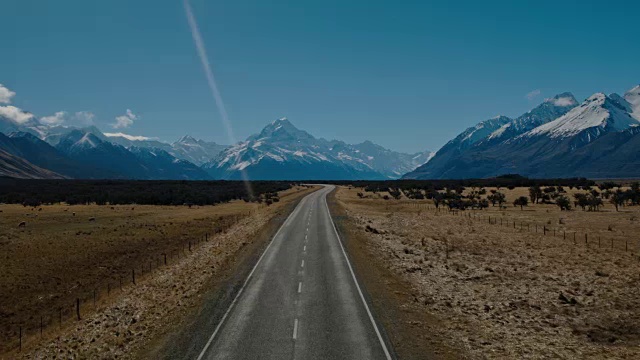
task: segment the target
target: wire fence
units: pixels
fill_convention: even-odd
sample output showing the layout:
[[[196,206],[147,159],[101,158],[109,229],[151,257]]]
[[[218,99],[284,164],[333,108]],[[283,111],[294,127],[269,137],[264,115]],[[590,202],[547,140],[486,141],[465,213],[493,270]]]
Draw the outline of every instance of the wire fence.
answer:
[[[61,329],[73,322],[80,321],[103,309],[120,293],[129,287],[141,284],[151,274],[157,269],[171,266],[197,249],[203,244],[209,242],[218,234],[224,233],[241,220],[254,214],[254,210],[242,213],[224,216],[211,227],[210,232],[205,232],[203,236],[181,239],[170,246],[162,252],[147,255],[144,259],[137,260],[137,265],[126,269],[121,269],[114,274],[97,279],[98,286],[76,288],[73,296],[57,294],[70,300],[44,307],[49,309],[39,313],[33,312],[19,318],[28,320],[10,321],[9,317],[5,318],[4,328],[0,335],[0,354],[12,352],[21,352],[27,344],[44,338],[51,331]]]
[[[539,223],[514,219],[507,216],[494,216],[482,213],[482,210],[464,210],[450,209],[443,207],[436,207],[431,205],[419,204],[411,204],[419,210],[425,210],[430,211],[436,216],[452,216],[461,217],[496,226],[514,229],[520,232],[530,232],[545,237],[566,241],[571,244],[577,246],[584,246],[590,248],[617,250],[625,252],[640,251],[640,243],[622,235],[606,234],[610,231],[584,230],[572,230],[565,227],[555,227],[551,226],[547,223]]]

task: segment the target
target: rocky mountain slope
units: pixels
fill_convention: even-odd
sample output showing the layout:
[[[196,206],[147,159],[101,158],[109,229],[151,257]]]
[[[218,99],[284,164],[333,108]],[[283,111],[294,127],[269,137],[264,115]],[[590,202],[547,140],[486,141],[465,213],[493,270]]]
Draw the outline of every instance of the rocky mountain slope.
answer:
[[[63,176],[46,169],[41,168],[29,162],[24,159],[11,154],[0,148],[0,177],[22,178],[27,179],[53,179],[64,178]]]

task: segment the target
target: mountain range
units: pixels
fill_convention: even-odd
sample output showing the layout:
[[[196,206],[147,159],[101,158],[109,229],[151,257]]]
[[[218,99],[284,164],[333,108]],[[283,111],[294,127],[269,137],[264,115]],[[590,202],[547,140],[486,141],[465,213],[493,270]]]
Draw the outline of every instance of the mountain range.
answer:
[[[515,173],[534,178],[578,177],[599,178],[627,178],[640,176],[640,86],[636,86],[623,95],[596,93],[579,103],[568,91],[549,98],[528,112],[515,118],[500,116],[482,121],[465,130],[434,153],[427,151],[411,154],[396,152],[368,141],[356,144],[318,138],[296,127],[285,117],[269,123],[258,133],[229,147],[185,136],[172,143],[146,137],[115,133],[104,133],[94,126],[82,128],[46,125],[35,117],[19,123],[0,116],[0,176],[32,178],[168,179],[198,180],[202,179],[305,180],[398,179],[436,179],[483,178]]]
[[[59,126],[46,126],[33,119],[20,125],[0,116],[0,147],[6,154],[0,161],[0,176],[34,177],[39,178],[45,177],[131,179],[180,179],[189,180],[212,179],[242,179],[245,173],[249,179],[260,180],[288,179],[292,180],[325,179],[392,179],[397,178],[423,164],[434,154],[428,151],[414,154],[406,154],[386,149],[369,141],[353,145],[337,140],[318,139],[306,132],[298,129],[285,119],[279,119],[269,124],[259,133],[230,147],[185,136],[172,143],[163,142],[155,139],[118,133],[104,133],[94,126],[82,128]],[[16,157],[23,161],[22,172],[1,169],[14,169]],[[14,165],[9,167],[9,154]]]
[[[441,148],[429,162],[404,175],[405,179],[433,179],[484,178],[513,173],[535,178],[573,177],[608,178],[639,177],[640,171],[640,85],[628,90],[624,95],[596,93],[579,104],[571,93],[559,94],[519,117],[512,119],[501,117],[484,121],[466,130]]]
[[[267,125],[259,134],[250,136],[247,140],[236,144],[223,151],[213,160],[202,166],[212,177],[222,179],[241,179],[244,175],[251,179],[277,180],[282,179],[316,180],[329,179],[339,180],[346,179],[394,179],[426,162],[431,155],[429,151],[415,154],[400,153],[386,149],[369,141],[353,145],[337,140],[318,139],[306,132],[297,128],[287,118],[281,118]]]

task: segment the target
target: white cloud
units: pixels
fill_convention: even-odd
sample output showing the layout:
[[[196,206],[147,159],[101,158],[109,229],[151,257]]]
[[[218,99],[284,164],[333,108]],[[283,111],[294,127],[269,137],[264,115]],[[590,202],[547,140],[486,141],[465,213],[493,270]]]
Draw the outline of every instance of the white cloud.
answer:
[[[104,133],[105,136],[110,137],[120,137],[124,138],[128,140],[135,141],[154,140],[158,138],[152,138],[143,136],[139,136],[131,135],[119,132],[120,133]]]
[[[34,117],[34,115],[30,113],[24,111],[14,106],[8,105],[10,106],[0,106],[0,115],[7,118],[16,124],[21,125],[25,123]]]
[[[86,126],[93,125],[95,117],[95,114],[92,113],[88,111],[79,111],[79,112],[74,113],[73,120],[81,126]]]
[[[126,109],[126,114],[119,116],[115,117],[116,122],[111,126],[115,129],[124,128],[126,128],[130,126],[134,123],[134,121],[139,119],[139,116],[135,115],[130,109]]]
[[[67,114],[65,111],[59,111],[54,114],[54,115],[42,117],[40,118],[40,122],[44,125],[49,125],[51,126],[60,125],[65,122],[65,118]]]
[[[533,100],[541,94],[541,92],[539,89],[535,89],[525,95],[526,98],[531,101],[532,100]]]
[[[575,100],[573,98],[569,97],[559,97],[561,98],[553,99],[548,99],[553,102],[554,105],[559,106],[568,106],[576,104]]]
[[[4,86],[5,85],[0,84],[0,103],[9,104],[11,101],[11,99],[16,93],[10,90]]]

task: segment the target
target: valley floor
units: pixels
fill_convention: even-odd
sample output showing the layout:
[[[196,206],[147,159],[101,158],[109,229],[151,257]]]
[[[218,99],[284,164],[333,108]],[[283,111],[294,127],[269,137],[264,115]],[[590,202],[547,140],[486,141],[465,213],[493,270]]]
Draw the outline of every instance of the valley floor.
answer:
[[[42,206],[42,210],[13,205],[1,205],[0,228],[0,312],[0,358],[38,358],[47,357],[107,359],[116,358],[147,358],[150,351],[163,346],[162,342],[182,325],[201,305],[206,293],[216,289],[225,277],[236,272],[238,264],[265,245],[270,238],[270,233],[302,197],[315,189],[298,187],[280,193],[280,201],[270,206],[235,201],[214,206],[72,206],[60,205]],[[78,298],[80,302],[80,321],[76,310]],[[22,351],[19,350],[20,332],[22,332]],[[26,227],[17,227],[21,221],[26,221]]]
[[[640,297],[636,294],[640,280],[640,253],[638,243],[640,210],[633,206],[616,213],[611,204],[603,211],[590,213],[581,211],[561,212],[553,205],[532,205],[522,210],[512,207],[460,212],[456,215],[443,211],[437,212],[429,200],[383,200],[381,194],[365,193],[365,199],[357,196],[363,189],[340,187],[332,210],[345,237],[358,274],[370,294],[374,308],[384,326],[400,358],[424,359],[475,358],[497,359],[512,358],[592,358],[637,359],[640,355]],[[524,193],[527,189],[508,191],[508,201]],[[585,243],[584,233],[590,234]]]

